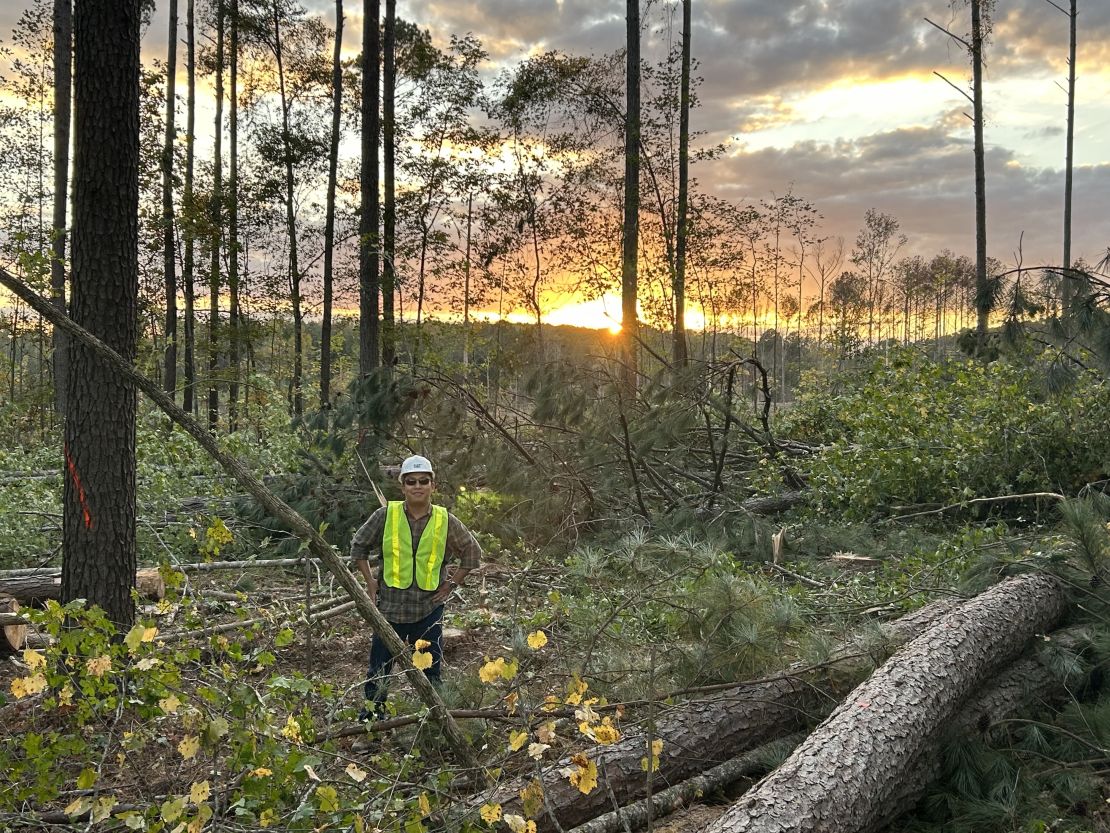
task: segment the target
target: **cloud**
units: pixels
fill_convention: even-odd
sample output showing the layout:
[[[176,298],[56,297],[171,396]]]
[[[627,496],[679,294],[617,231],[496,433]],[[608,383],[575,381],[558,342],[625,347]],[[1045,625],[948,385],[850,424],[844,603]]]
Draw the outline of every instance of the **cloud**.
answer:
[[[824,216],[821,233],[853,240],[867,209],[872,207],[897,217],[909,239],[907,250],[927,255],[948,247],[972,255],[974,251],[974,193],[973,160],[970,138],[950,134],[941,124],[930,127],[902,128],[850,140],[799,142],[787,148],[737,149],[727,158],[699,165],[694,174],[703,183],[713,183],[712,190],[737,201],[754,201],[785,190],[793,182],[794,192],[812,201]],[[1023,166],[1014,151],[994,146],[987,154],[988,251],[1003,262],[1012,262],[1020,245],[1026,264],[1059,261],[1064,175],[1058,170]],[[1110,242],[1110,230],[1102,219],[1110,214],[1110,164],[1081,166],[1075,170],[1073,251],[1094,260]]]

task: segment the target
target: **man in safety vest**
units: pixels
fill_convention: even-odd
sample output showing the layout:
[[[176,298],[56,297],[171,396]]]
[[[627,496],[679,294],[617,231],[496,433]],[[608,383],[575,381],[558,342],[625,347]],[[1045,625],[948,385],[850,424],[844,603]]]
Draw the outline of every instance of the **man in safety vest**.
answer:
[[[370,596],[404,642],[414,646],[418,640],[426,640],[433,664],[425,671],[432,683],[438,683],[441,675],[442,645],[442,621],[445,602],[464,581],[467,574],[480,564],[482,549],[465,525],[441,506],[431,504],[436,482],[431,462],[423,456],[411,456],[403,461],[399,475],[404,501],[393,501],[374,512],[352,537],[351,556],[366,582]],[[391,672],[394,657],[377,634],[373,635],[364,694],[366,701],[359,720],[370,720],[382,717],[386,695],[385,677]]]

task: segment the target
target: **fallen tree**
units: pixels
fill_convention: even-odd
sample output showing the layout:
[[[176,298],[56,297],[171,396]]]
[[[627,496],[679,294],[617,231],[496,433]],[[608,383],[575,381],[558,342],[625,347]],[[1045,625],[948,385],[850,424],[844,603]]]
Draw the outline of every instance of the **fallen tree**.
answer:
[[[1028,574],[1005,580],[947,616],[903,648],[859,687],[810,735],[778,769],[734,805],[709,831],[713,833],[825,833],[854,833],[871,830],[891,816],[906,798],[906,786],[970,694],[1023,652],[1032,636],[1050,629],[1065,612],[1065,593],[1059,580],[1045,574]]]
[[[16,599],[10,596],[0,595],[0,624],[0,654],[16,652],[24,647],[28,630],[28,625],[24,619],[18,615],[20,604]]]
[[[9,595],[22,604],[39,607],[49,600],[61,600],[61,569],[45,569],[14,576],[0,577],[0,595]],[[165,584],[158,568],[142,568],[136,571],[135,586],[142,598],[157,601],[163,600],[165,593]]]
[[[664,741],[653,783],[662,790],[771,741],[803,729],[815,704],[814,686],[800,667],[776,677],[728,689],[711,698],[683,703],[658,721],[653,737]],[[648,744],[646,733],[640,730],[627,732],[617,743],[593,747],[584,753],[596,764],[606,786],[584,796],[562,773],[572,762],[566,758],[538,775],[544,789],[545,813],[535,819],[538,831],[552,831],[577,826],[617,806],[621,806],[647,795],[646,779],[641,766]],[[923,632],[958,605],[958,601],[942,599],[884,626],[891,644],[900,644]],[[532,782],[532,776],[510,780],[474,802],[500,803],[506,813],[524,814],[520,792]],[[826,667],[860,659],[860,648],[849,645],[835,654]]]

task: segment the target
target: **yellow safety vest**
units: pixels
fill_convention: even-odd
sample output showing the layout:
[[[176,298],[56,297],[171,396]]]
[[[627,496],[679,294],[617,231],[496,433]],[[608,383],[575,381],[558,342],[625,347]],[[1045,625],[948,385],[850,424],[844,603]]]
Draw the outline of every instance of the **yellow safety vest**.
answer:
[[[383,557],[383,579],[387,586],[404,590],[412,585],[414,574],[419,588],[426,591],[433,591],[439,588],[441,569],[445,556],[448,522],[448,513],[445,507],[432,505],[431,515],[414,553],[409,522],[404,509],[404,501],[390,501],[387,507],[382,547]]]

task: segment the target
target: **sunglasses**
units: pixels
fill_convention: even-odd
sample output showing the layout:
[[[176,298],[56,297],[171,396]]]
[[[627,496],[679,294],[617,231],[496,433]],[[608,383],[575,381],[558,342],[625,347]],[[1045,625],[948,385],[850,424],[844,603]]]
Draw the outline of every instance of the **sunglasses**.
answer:
[[[424,477],[420,478],[407,478],[401,482],[406,486],[427,486],[432,482],[432,478],[428,477]]]

